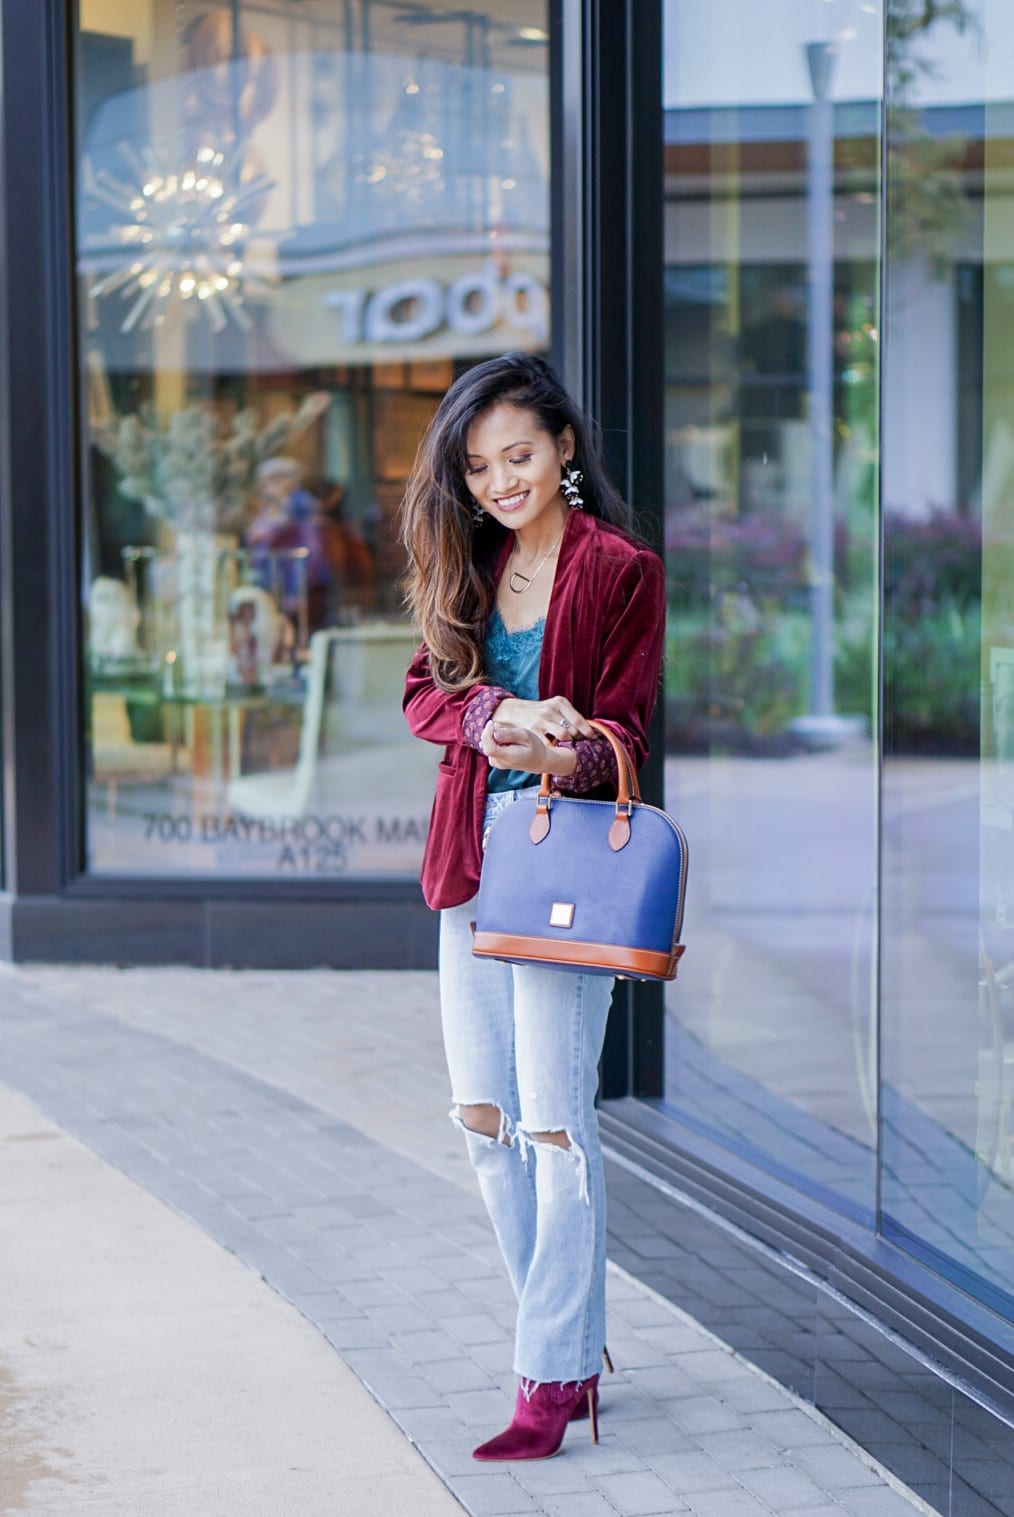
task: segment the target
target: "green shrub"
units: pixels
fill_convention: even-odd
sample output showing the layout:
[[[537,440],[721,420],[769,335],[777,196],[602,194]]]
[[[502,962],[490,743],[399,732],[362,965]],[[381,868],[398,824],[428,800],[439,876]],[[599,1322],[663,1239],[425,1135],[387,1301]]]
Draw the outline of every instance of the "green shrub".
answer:
[[[980,613],[978,605],[960,606],[956,602],[936,606],[930,613],[908,620],[888,618],[884,639],[885,738],[891,750],[975,751],[978,746],[980,694]]]
[[[890,512],[885,517],[884,544],[884,579],[885,601],[890,618],[908,621],[951,607],[966,608],[978,602],[981,596],[981,566],[982,538],[979,522],[937,509],[927,519],[915,520]]]
[[[665,540],[671,601],[686,608],[705,608],[716,595],[739,589],[763,603],[781,603],[805,594],[806,542],[798,525],[773,514],[757,512],[738,518],[697,510],[672,513],[667,520]]]
[[[677,722],[733,724],[752,734],[766,736],[781,731],[806,708],[808,619],[804,613],[781,611],[776,604],[757,604],[743,591],[728,591],[717,599],[713,612],[674,613],[670,618],[667,645],[665,690],[670,709]]]
[[[665,685],[671,734],[679,744],[750,747],[783,732],[808,708],[809,617],[804,537],[793,524],[756,514],[738,521],[689,513],[670,520],[667,528],[670,604]],[[970,751],[978,738],[980,664],[981,532],[977,522],[939,510],[921,521],[890,512],[884,526],[884,671],[887,743],[896,750]],[[841,714],[875,717],[873,537],[851,541],[839,530],[834,557],[839,568],[835,612],[835,707]]]
[[[937,510],[928,518],[917,521],[888,512],[884,535],[884,720],[886,745],[894,751],[975,751],[978,746],[981,663],[982,536],[979,521]]]

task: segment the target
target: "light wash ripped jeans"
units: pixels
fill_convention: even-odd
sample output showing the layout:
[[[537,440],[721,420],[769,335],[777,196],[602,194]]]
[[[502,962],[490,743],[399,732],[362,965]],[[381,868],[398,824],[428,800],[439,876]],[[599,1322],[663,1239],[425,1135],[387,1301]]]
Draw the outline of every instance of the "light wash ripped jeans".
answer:
[[[595,1099],[600,1058],[613,984],[612,978],[563,970],[511,965],[472,956],[470,924],[475,918],[475,900],[441,911],[439,961],[443,1033],[453,1096],[452,1119],[465,1134],[469,1152],[518,1300],[514,1370],[525,1381],[578,1381],[599,1370],[605,1338],[605,1190]],[[500,1111],[500,1139],[494,1139],[464,1127],[459,1106],[489,1104]],[[570,1148],[530,1138],[539,1132],[566,1132]],[[486,823],[512,798],[510,793],[489,798]]]

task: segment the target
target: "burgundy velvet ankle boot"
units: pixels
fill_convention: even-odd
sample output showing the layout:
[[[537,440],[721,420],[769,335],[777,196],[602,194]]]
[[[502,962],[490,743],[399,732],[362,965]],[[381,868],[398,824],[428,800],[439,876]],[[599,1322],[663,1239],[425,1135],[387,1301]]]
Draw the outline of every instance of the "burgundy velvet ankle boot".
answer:
[[[598,1442],[596,1393],[598,1374],[580,1382],[548,1382],[531,1386],[527,1395],[524,1381],[519,1387],[513,1421],[506,1430],[474,1450],[473,1458],[486,1461],[549,1459],[560,1452],[566,1427],[579,1403],[585,1402],[590,1417],[593,1441]]]
[[[599,1409],[599,1399],[597,1386],[591,1396],[580,1400],[571,1415],[570,1422],[588,1419],[592,1405],[597,1416]],[[611,1374],[615,1371],[607,1346],[603,1347],[603,1360],[606,1368]]]

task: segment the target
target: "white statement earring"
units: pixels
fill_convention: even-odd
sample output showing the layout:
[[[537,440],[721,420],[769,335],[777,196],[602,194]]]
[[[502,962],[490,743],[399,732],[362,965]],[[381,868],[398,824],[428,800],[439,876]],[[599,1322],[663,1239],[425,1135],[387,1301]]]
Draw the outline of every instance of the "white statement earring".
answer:
[[[482,507],[477,503],[473,506],[472,517],[473,523],[478,527],[482,524],[485,514]]]
[[[564,473],[561,485],[561,489],[571,510],[583,510],[584,502],[579,490],[579,486],[583,478],[582,472],[575,469],[569,460],[564,466]]]

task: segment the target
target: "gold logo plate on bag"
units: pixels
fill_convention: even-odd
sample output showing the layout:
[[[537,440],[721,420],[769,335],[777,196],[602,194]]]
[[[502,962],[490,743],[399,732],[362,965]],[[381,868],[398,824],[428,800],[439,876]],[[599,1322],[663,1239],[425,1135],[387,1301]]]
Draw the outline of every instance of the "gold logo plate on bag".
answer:
[[[559,902],[554,902],[551,909],[549,921],[550,925],[554,927],[568,928],[572,927],[575,908],[573,903]]]

